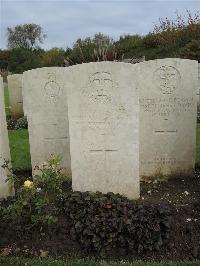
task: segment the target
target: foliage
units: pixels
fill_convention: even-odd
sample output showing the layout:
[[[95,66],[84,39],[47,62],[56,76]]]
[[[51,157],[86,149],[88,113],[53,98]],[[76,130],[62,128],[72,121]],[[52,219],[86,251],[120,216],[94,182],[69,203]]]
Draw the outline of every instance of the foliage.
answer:
[[[193,59],[200,61],[199,54],[198,52],[194,53],[195,47],[198,47],[198,42],[192,42],[195,41],[200,41],[200,18],[198,13],[193,15],[187,10],[185,15],[181,15],[177,13],[175,19],[163,18],[159,18],[159,23],[154,27],[153,31],[144,36],[132,35],[121,36],[119,41],[116,42],[119,46],[125,58],[129,57],[128,58],[144,56],[148,60],[160,58],[171,57],[177,57]],[[190,51],[193,51],[191,56]]]
[[[37,55],[37,53],[30,50],[21,48],[16,48],[18,49],[13,49],[11,52],[8,65],[9,71],[11,71],[13,73],[22,73],[25,71],[32,69],[37,68],[41,66],[41,61],[40,56]]]
[[[164,18],[160,18],[158,24],[154,26],[153,30],[144,36],[136,34],[120,36],[119,40],[115,41],[109,36],[99,33],[96,34],[92,37],[88,37],[84,39],[77,39],[72,48],[67,48],[66,50],[55,47],[47,51],[40,49],[36,43],[33,46],[28,40],[28,44],[26,44],[26,37],[22,44],[14,46],[15,49],[9,50],[0,50],[0,68],[5,75],[9,71],[15,73],[22,73],[27,70],[40,67],[57,66],[66,66],[90,62],[107,61],[122,61],[123,58],[138,58],[145,56],[146,61],[159,58],[174,57],[187,58],[200,61],[199,47],[200,35],[200,17],[198,13],[193,15],[187,10],[185,15],[179,14],[177,12],[175,19]],[[26,45],[22,45],[24,41]]]
[[[104,253],[115,247],[120,247],[125,249],[129,252],[135,252],[142,253],[149,250],[159,249],[165,239],[168,238],[170,226],[170,213],[167,206],[147,206],[141,205],[118,194],[108,193],[109,194],[95,193],[91,193],[87,192],[83,193],[79,192],[72,192],[64,195],[58,199],[58,206],[60,206],[60,210],[71,223],[71,235],[81,246],[86,252]]]
[[[37,167],[37,169],[41,174],[34,177],[33,181],[27,179],[24,183],[20,188],[16,190],[16,195],[15,202],[7,207],[1,209],[1,214],[3,218],[9,221],[15,221],[19,230],[30,230],[31,228],[39,226],[40,230],[45,226],[53,222],[57,221],[56,215],[56,209],[53,203],[55,201],[55,197],[61,193],[62,193],[62,189],[63,183],[67,181],[68,179],[60,166],[60,158],[52,155],[49,159],[47,163],[45,163],[41,166]],[[11,182],[16,181],[16,175],[10,175],[7,181]]]
[[[15,129],[16,121],[16,119],[12,118],[11,117],[10,115],[6,117],[7,121],[7,126],[8,130],[12,130]]]
[[[0,69],[7,69],[8,67],[8,62],[10,55],[10,51],[8,50],[4,50],[0,49]]]
[[[163,19],[164,18],[159,18],[159,24],[155,25],[154,28],[153,32],[156,33],[160,33],[172,31],[177,31],[181,29],[187,28],[189,26],[194,25],[196,24],[197,26],[200,22],[200,17],[198,12],[193,15],[191,13],[189,10],[186,10],[186,14],[184,15],[178,13],[178,11],[176,11],[176,17],[173,21],[168,18],[167,17]]]
[[[200,103],[198,101],[197,108],[197,123],[200,123]]]
[[[65,55],[65,51],[62,49],[57,48],[53,48],[49,50],[44,53],[42,59],[42,65],[46,67],[61,66],[65,65],[64,64]]]
[[[122,266],[120,265],[127,266],[199,266],[200,262],[200,261],[194,261],[176,262],[172,262],[168,261],[168,262],[140,261],[129,262],[127,261],[115,261],[117,262],[111,261],[108,262],[104,261],[89,260],[83,259],[78,259],[65,261],[57,260],[59,259],[54,260],[51,258],[47,258],[43,259],[39,258],[38,259],[34,258],[12,257],[1,257],[0,255],[0,265],[13,266],[13,265],[18,266],[26,265],[29,266]]]
[[[193,40],[190,42],[181,49],[180,52],[181,57],[189,59],[198,60],[200,61],[200,40]]]
[[[27,117],[25,116],[20,118],[16,121],[16,123],[14,129],[18,130],[19,129],[27,129],[28,128],[28,124]]]
[[[136,35],[127,35],[123,36],[120,36],[120,39],[116,43],[118,46],[121,53],[122,54],[126,57],[124,58],[137,58],[143,56],[142,46],[143,42],[143,40],[142,36]]]
[[[116,61],[120,60],[121,62],[122,55],[119,50],[117,45],[113,44],[113,40],[108,36],[107,36],[100,33],[99,34],[95,34],[93,38],[88,37],[88,38],[83,39],[79,39],[76,41],[70,54],[66,59],[71,65],[76,64],[91,62],[106,61]]]
[[[17,25],[13,28],[8,27],[7,30],[7,34],[8,38],[7,41],[7,45],[9,49],[19,48],[30,49],[37,49],[39,44],[42,43],[46,36],[43,32],[43,30],[41,26],[33,23],[31,24],[25,24]]]

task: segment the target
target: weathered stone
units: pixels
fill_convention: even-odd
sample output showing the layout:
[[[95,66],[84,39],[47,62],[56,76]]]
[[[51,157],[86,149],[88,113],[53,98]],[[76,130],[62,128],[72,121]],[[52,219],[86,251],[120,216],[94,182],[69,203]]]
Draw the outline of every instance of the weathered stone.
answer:
[[[190,60],[173,58],[175,59],[163,59],[145,62],[137,65],[137,72],[138,86],[140,93],[140,177],[165,176],[178,176],[182,175],[186,176],[192,174],[195,164],[196,132],[196,104],[197,72],[197,62]]]
[[[198,65],[198,80],[197,93],[197,101],[199,104],[200,98],[200,62]]]
[[[41,164],[47,160],[51,154],[58,154],[62,156],[62,165],[65,169],[67,174],[71,174],[70,158],[68,123],[67,96],[65,86],[63,79],[63,74],[64,68],[54,67],[44,68],[36,69],[24,72],[23,77],[23,88],[24,110],[27,116],[28,121],[29,137],[32,167],[36,165]]]
[[[135,77],[133,73],[135,65],[125,63],[113,62],[96,63],[82,64],[66,68],[66,72],[65,76],[68,95],[68,108],[70,139],[70,143],[73,191],[100,191],[104,193],[110,192],[119,193],[131,198],[139,198],[139,112],[138,91],[134,83]]]
[[[3,80],[0,76],[0,198],[5,198],[8,196],[13,195],[14,192],[13,187],[10,186],[6,181],[7,177],[7,173],[8,174],[6,169],[2,167],[4,164],[6,159],[10,161],[10,154],[9,145],[7,128],[5,111],[4,98],[4,91],[3,84]]]
[[[22,89],[22,74],[14,74],[12,75],[8,75],[7,79],[8,81],[9,98],[11,110],[11,116],[14,118],[19,118],[23,116],[23,108]]]

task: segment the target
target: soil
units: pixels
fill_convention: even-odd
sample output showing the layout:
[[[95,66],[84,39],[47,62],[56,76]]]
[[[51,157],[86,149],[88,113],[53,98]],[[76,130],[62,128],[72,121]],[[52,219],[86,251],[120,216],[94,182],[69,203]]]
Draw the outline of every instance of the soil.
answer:
[[[153,204],[168,203],[172,207],[173,217],[173,224],[171,230],[169,241],[163,245],[160,250],[140,255],[136,254],[128,255],[121,250],[112,250],[106,257],[106,259],[119,259],[134,260],[138,259],[149,260],[174,260],[172,261],[185,260],[200,259],[200,171],[198,168],[193,177],[184,178],[175,178],[165,181],[161,181],[157,180],[145,182],[141,182],[141,197],[139,201],[140,204]],[[51,232],[43,236],[38,231],[33,231],[31,235],[18,235],[12,227],[7,224],[3,224],[0,220],[0,249],[5,256],[16,254],[30,257],[31,256],[43,257],[50,255],[56,258],[63,258],[67,259],[82,258],[86,256],[81,250],[78,244],[71,239],[70,234],[70,229],[64,217],[60,217],[55,228],[51,228]],[[24,173],[19,173],[21,177]]]

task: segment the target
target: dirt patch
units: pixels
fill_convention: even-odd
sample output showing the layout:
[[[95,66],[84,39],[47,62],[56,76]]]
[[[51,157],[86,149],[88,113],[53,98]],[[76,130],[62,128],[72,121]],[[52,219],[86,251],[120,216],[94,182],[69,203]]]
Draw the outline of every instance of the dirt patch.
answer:
[[[131,259],[129,260],[139,259],[150,260],[148,259],[161,260],[183,260],[200,259],[200,172],[198,169],[192,178],[175,178],[161,182],[157,180],[146,182],[141,182],[141,197],[138,202],[141,204],[150,204],[148,205],[167,203],[171,205],[173,221],[170,234],[169,241],[165,243],[160,250],[139,255],[135,253],[131,255],[125,254],[124,250],[118,249],[113,250],[106,255],[106,259]],[[58,223],[50,228],[46,234],[41,236],[41,235],[37,230],[33,230],[31,235],[18,235],[14,229],[13,231],[13,225],[4,224],[0,221],[0,248],[5,254],[16,254],[26,256],[45,256],[50,254],[51,256],[69,259],[74,258],[81,258],[87,256],[82,251],[77,243],[72,240],[70,236],[70,228],[65,218],[66,217],[59,217]],[[20,176],[24,175],[20,172]]]

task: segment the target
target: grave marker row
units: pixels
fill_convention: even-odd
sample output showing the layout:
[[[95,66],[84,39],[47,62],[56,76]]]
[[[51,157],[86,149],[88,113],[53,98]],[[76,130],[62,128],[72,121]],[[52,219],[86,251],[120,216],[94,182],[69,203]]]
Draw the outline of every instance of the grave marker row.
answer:
[[[83,64],[65,68],[45,68],[28,71],[23,74],[23,92],[24,110],[28,118],[31,155],[33,167],[44,162],[52,153],[59,154],[63,157],[63,166],[68,174],[72,173],[73,189],[83,191],[101,191],[105,193],[110,191],[123,194],[131,198],[139,198],[139,176],[147,178],[158,176],[191,175],[194,169],[195,159],[196,121],[196,95],[198,76],[198,62],[190,60],[173,58],[148,61],[133,65],[119,62],[104,62]]]

